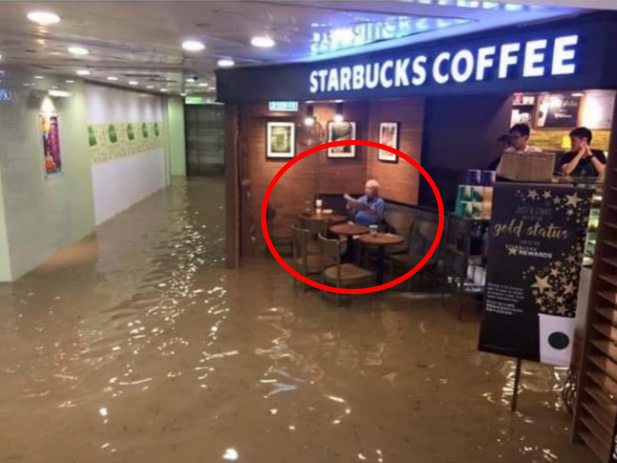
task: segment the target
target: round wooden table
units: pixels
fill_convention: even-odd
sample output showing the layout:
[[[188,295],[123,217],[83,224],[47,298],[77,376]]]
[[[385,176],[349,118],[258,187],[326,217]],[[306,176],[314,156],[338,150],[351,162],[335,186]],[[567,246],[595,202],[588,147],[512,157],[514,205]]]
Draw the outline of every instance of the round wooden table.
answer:
[[[366,245],[377,246],[377,252],[378,261],[377,266],[377,284],[380,285],[384,283],[385,263],[385,247],[388,246],[398,245],[404,242],[404,237],[395,234],[385,233],[378,233],[374,234],[370,233],[359,236],[359,241]]]
[[[343,223],[330,227],[330,231],[335,234],[340,235],[351,237],[355,235],[364,235],[370,233],[370,229],[367,227],[359,225],[352,223]]]
[[[354,236],[363,235],[370,233],[370,229],[368,227],[357,225],[349,222],[336,225],[330,227],[330,232],[337,235],[342,236],[347,236],[347,250],[345,254],[345,260],[349,261],[353,261],[355,253],[354,250]]]
[[[319,214],[315,213],[301,213],[301,217],[311,220],[322,221],[326,221],[330,223],[337,224],[335,223],[345,222],[349,218],[346,216],[341,214],[333,213],[323,213]]]

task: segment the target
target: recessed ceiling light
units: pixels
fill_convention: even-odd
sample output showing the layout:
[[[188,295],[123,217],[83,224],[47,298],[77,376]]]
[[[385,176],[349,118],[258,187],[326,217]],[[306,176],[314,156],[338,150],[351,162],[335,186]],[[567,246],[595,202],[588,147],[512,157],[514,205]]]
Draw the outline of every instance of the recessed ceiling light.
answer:
[[[70,54],[82,56],[87,55],[89,54],[89,50],[86,48],[78,46],[72,46],[67,49]]]
[[[35,79],[39,80],[44,79],[44,76],[39,75],[35,75],[37,76],[34,76],[34,80]]]
[[[186,97],[187,95],[187,93],[181,93],[181,96]]]
[[[82,76],[87,76],[91,74],[92,73],[88,70],[82,69],[76,71],[77,75]]]
[[[255,47],[264,48],[269,48],[274,46],[275,45],[275,41],[271,38],[266,36],[256,36],[251,39],[251,45]]]
[[[112,76],[108,76],[107,79],[109,81],[118,81],[118,77]]]
[[[136,81],[129,81],[129,85],[134,85],[132,86],[138,85],[138,82]]]
[[[231,67],[235,65],[235,63],[233,59],[220,59],[217,64],[221,67]]]
[[[162,92],[166,92],[169,90],[165,88],[161,88],[160,91]]]
[[[145,88],[150,89],[154,89],[154,86],[153,85],[149,85]]]
[[[31,21],[36,23],[42,26],[47,26],[59,23],[61,18],[56,14],[52,12],[42,11],[33,11],[27,14],[27,18]]]
[[[187,78],[186,81],[186,83],[194,83],[198,80],[194,78]]]
[[[209,84],[205,82],[201,82],[203,83],[199,83],[199,87],[208,87]]]
[[[196,52],[201,51],[205,49],[205,45],[201,42],[196,40],[186,40],[182,43],[182,47],[185,51]]]
[[[76,82],[73,80],[66,80],[65,82],[69,84],[72,84]]]

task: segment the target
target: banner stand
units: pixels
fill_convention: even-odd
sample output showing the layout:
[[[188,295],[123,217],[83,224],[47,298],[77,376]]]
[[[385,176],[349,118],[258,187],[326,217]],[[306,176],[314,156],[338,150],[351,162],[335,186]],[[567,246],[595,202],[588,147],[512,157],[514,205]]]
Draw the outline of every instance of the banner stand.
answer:
[[[517,409],[518,397],[519,388],[521,372],[522,361],[519,357],[517,359],[514,382],[513,395],[511,403],[511,413],[515,413]]]

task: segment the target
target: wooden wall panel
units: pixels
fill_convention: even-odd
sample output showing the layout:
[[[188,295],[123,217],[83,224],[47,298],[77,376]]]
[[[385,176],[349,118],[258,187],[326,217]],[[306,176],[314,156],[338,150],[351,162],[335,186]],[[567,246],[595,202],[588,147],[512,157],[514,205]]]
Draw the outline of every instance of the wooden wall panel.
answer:
[[[424,114],[424,98],[414,98],[403,100],[381,101],[370,103],[369,128],[369,141],[379,142],[379,123],[384,122],[399,122],[399,150],[413,159],[420,163],[421,159],[422,149]],[[368,151],[367,166],[368,177],[376,179],[381,185],[381,194],[384,198],[409,205],[417,205],[419,196],[420,174],[418,170],[405,160],[399,159],[397,163],[386,163],[378,161],[378,150],[371,147]]]

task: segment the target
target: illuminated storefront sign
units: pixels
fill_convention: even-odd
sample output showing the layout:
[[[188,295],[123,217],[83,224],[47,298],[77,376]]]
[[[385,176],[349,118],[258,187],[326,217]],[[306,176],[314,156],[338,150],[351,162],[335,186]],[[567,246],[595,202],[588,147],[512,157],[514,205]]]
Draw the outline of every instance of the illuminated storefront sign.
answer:
[[[217,98],[224,102],[272,101],[361,100],[406,98],[416,96],[474,95],[572,91],[593,88],[617,89],[617,69],[610,44],[617,43],[617,14],[609,17],[598,14],[521,27],[514,27],[498,31],[490,31],[458,37],[318,61],[217,70]]]
[[[417,34],[472,22],[468,19],[456,18],[426,17],[394,16],[381,21],[365,22],[348,27],[330,28],[319,27],[320,25],[315,25],[318,29],[313,32],[311,43],[311,54],[316,55],[365,46],[373,43],[402,38]]]
[[[564,35],[553,38],[522,41],[515,41],[497,46],[488,46],[460,49],[456,51],[443,51],[432,55],[420,54],[393,59],[374,60],[367,63],[336,67],[320,67],[311,71],[308,80],[310,94],[318,94],[407,87],[419,87],[431,84],[442,85],[450,83],[463,83],[478,81],[564,76],[577,74],[577,49],[579,42],[579,35]]]

